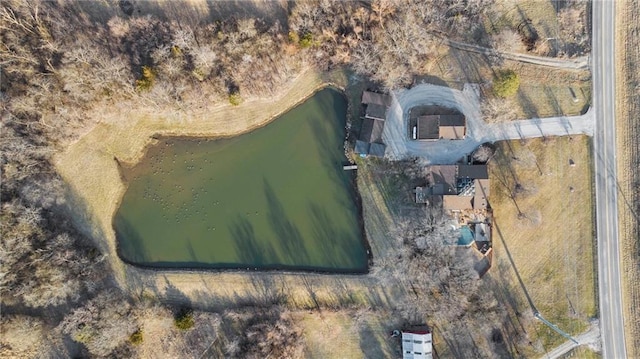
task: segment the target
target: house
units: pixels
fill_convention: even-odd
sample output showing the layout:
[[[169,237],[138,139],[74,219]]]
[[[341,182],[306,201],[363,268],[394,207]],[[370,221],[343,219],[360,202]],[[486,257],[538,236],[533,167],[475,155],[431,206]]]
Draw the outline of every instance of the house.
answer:
[[[363,91],[361,103],[364,104],[376,104],[388,107],[392,104],[392,100],[391,96],[374,92],[368,91]]]
[[[364,90],[361,103],[365,106],[365,112],[359,137],[356,143],[355,152],[363,156],[369,155],[374,156],[383,157],[386,147],[382,142],[382,136],[387,110],[392,101],[390,96]]]
[[[466,134],[466,120],[463,114],[454,114],[450,115],[427,115],[418,117],[416,127],[414,130],[413,138],[419,140],[436,140],[441,139],[460,140],[465,138]]]
[[[488,169],[486,165],[467,165],[460,164],[456,165],[445,165],[431,166],[426,177],[427,183],[427,188],[420,187],[416,188],[416,202],[421,203],[427,203],[430,196],[432,200],[441,200],[444,211],[453,212],[458,212],[468,210],[486,210],[488,207],[488,199],[490,187],[490,183],[488,173]]]
[[[402,349],[403,359],[433,359],[432,335],[428,330],[417,330],[415,331],[402,331]]]
[[[384,128],[384,121],[380,120],[376,120],[365,118],[363,120],[359,138],[359,140],[371,143],[378,142],[382,140],[382,135]]]
[[[384,128],[384,121],[380,120],[376,120],[364,117],[361,129],[360,134],[356,143],[354,151],[361,156],[371,155],[372,156],[383,157],[386,149],[386,147],[382,142],[382,135]]]
[[[364,91],[362,97],[361,103],[366,106],[365,113],[365,118],[369,119],[385,121],[386,117],[386,113],[388,108],[391,104],[392,100],[390,96],[373,92],[368,91]]]
[[[384,157],[385,151],[387,146],[381,143],[370,143],[369,155],[379,157]]]

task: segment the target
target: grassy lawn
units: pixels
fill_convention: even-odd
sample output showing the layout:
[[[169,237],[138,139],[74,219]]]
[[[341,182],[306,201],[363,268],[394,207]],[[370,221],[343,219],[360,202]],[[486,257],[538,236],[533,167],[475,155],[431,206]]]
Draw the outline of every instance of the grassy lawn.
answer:
[[[505,301],[516,322],[520,316],[531,316],[533,306],[548,320],[570,334],[579,334],[587,329],[589,319],[595,316],[597,311],[595,282],[591,153],[590,138],[576,136],[499,143],[497,152],[490,165],[491,187],[491,205],[495,213],[494,242],[494,265],[490,272],[497,290],[505,293]],[[523,329],[533,344],[549,350],[566,340],[539,321],[530,321],[534,326]]]
[[[372,312],[366,311],[358,312],[338,311],[340,312],[323,311],[321,312],[298,312],[295,317],[303,330],[306,349],[304,354],[308,358],[330,359],[389,358],[397,357],[400,352],[400,340],[389,335],[393,329],[402,329],[397,326],[396,319],[388,312]]]

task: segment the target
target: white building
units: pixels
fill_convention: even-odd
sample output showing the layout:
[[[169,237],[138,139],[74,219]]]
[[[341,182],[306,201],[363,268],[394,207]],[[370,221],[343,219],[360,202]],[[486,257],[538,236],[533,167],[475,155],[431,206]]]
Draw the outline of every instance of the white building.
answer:
[[[427,331],[402,331],[402,345],[403,359],[432,359],[432,334]]]

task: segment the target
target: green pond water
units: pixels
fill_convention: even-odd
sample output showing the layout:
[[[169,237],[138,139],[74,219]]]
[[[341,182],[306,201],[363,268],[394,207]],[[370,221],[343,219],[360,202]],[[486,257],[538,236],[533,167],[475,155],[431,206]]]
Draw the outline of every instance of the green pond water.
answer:
[[[150,148],[144,160],[133,168],[123,170],[129,185],[114,219],[119,255],[126,261],[134,264],[163,268],[229,268],[315,270],[342,272],[366,272],[368,260],[356,198],[353,173],[342,168],[345,159],[343,146],[347,103],[340,93],[331,89],[325,89],[266,126],[240,136],[224,139],[163,138]]]

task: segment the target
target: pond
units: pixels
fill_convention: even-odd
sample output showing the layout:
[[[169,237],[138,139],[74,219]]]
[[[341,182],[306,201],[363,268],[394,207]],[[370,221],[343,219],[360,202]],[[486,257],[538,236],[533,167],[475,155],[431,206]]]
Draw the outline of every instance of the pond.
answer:
[[[347,104],[343,95],[334,89],[324,89],[266,126],[236,137],[220,139],[162,137],[149,148],[145,158],[132,168],[121,169],[127,182],[127,188],[114,219],[119,255],[124,261],[136,265],[159,268],[270,269],[363,273],[367,271],[368,259],[353,171],[343,171],[345,127]]]

